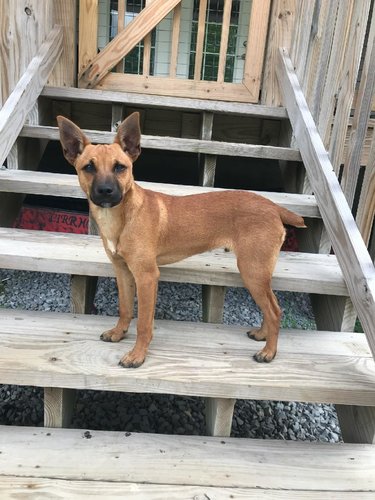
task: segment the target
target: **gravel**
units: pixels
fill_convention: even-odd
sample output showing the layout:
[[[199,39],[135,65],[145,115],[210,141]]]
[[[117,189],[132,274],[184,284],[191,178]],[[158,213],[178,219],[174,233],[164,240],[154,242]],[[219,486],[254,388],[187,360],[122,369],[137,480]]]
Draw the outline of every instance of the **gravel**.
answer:
[[[203,398],[181,396],[120,393],[101,391],[77,391],[77,398],[71,427],[136,432],[153,432],[175,434],[205,435]],[[231,436],[243,437],[332,442],[341,441],[341,434],[334,405],[307,403],[236,400]],[[0,307],[65,312],[69,312],[69,277],[65,275],[0,270]],[[42,426],[43,422],[43,390],[39,388],[4,385],[0,387],[0,424]],[[161,319],[201,321],[201,286],[173,283],[160,283],[155,317]],[[224,311],[224,324],[259,325],[261,317],[259,311],[246,290],[237,288],[228,288],[226,296]],[[276,293],[283,312],[283,327],[307,329],[315,327],[308,295],[288,292]],[[100,278],[94,305],[99,314],[115,316],[119,313],[115,280]]]

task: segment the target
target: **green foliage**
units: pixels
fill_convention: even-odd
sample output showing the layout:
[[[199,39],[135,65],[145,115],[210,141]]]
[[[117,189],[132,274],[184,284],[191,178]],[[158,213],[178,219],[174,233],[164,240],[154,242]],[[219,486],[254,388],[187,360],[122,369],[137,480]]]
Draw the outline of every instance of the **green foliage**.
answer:
[[[204,45],[204,53],[202,73],[202,79],[208,81],[215,81],[217,78],[222,26],[220,23],[208,22],[206,26]],[[224,82],[233,82],[234,65],[235,59],[236,42],[238,26],[234,25],[230,25],[229,30],[228,47],[227,52]],[[194,74],[195,55],[198,27],[198,23],[194,20],[192,24],[191,47],[189,70],[189,78],[193,78]]]
[[[355,327],[354,331],[358,333],[363,333],[363,329],[361,324],[358,318],[356,320]]]

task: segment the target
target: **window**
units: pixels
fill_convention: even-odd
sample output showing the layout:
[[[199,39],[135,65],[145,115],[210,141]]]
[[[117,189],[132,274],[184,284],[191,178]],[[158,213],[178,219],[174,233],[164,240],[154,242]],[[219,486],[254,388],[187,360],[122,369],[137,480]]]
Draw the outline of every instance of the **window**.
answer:
[[[218,71],[222,24],[223,18],[224,0],[210,0],[208,3],[205,26],[205,33],[203,51],[203,60],[201,74],[201,80],[216,80]],[[236,53],[240,6],[240,0],[233,0],[232,6],[228,42],[224,82],[233,82]],[[194,68],[196,53],[196,47],[198,27],[199,5],[199,0],[194,0],[194,4],[192,26],[190,59],[189,70],[189,78],[192,79],[194,75]]]
[[[251,5],[251,0],[232,0],[232,5],[229,32],[224,81],[238,83],[242,81]],[[193,78],[195,61],[199,11],[199,0],[182,0],[181,7],[181,16],[177,70],[177,78]],[[224,0],[209,0],[206,15],[202,67],[200,76],[202,80],[217,80],[224,5]],[[173,16],[172,11],[151,33],[151,48],[150,75],[161,76],[168,76],[170,69],[171,38],[172,34]],[[118,6],[123,0],[99,0],[99,23],[98,44],[99,50],[117,35],[118,25]],[[143,67],[144,41],[142,41],[124,58],[124,71],[128,74],[143,74]],[[128,25],[141,11],[145,7],[146,0],[127,0],[124,25]]]
[[[132,74],[143,74],[143,61],[144,43],[142,40],[124,59],[124,67],[125,73]],[[145,0],[126,0],[126,8],[124,26],[128,25],[138,14],[145,6]],[[110,5],[110,12],[109,41],[113,39],[117,34],[118,18],[118,0],[111,0]],[[156,34],[156,30],[151,31],[151,50],[150,71],[150,75],[154,75],[155,48]]]

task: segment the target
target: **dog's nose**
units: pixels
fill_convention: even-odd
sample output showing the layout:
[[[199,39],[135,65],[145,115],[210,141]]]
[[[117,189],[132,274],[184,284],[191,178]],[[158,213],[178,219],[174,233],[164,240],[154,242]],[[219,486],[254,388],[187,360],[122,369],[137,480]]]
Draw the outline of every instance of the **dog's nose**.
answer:
[[[112,179],[103,179],[99,181],[94,179],[90,195],[90,199],[97,205],[103,207],[111,207],[116,205],[121,202],[122,197],[122,193],[117,181]]]
[[[98,194],[103,195],[111,195],[113,192],[113,186],[106,184],[104,184],[99,186],[98,185],[97,190]]]

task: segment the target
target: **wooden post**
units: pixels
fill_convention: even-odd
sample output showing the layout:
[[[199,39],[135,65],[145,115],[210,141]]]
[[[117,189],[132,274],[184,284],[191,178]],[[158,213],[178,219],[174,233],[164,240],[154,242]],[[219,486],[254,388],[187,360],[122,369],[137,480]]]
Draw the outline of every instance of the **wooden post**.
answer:
[[[217,158],[216,155],[202,154],[200,157],[200,185],[214,187],[215,176],[216,162]],[[201,129],[200,138],[204,140],[212,140],[212,135],[213,127],[214,113],[208,112],[203,112],[202,117],[202,124]]]
[[[229,436],[231,431],[235,399],[210,398],[206,398],[206,427],[208,435],[217,436]],[[226,286],[202,285],[202,306],[203,322],[221,323],[222,321],[224,303],[226,290]],[[216,162],[216,155],[204,154],[200,155],[201,168],[200,183],[204,186],[214,186]],[[204,112],[202,117],[201,138],[205,140],[211,140],[212,135],[214,113]]]
[[[44,427],[67,427],[72,417],[76,398],[76,389],[52,388],[44,388]],[[71,275],[71,313],[90,314],[95,295],[97,278],[77,275]]]
[[[221,323],[225,296],[225,287],[221,286],[202,285],[203,313],[203,321]],[[214,186],[216,163],[217,155],[201,154],[199,159],[200,161],[200,184],[203,186]],[[212,137],[214,113],[204,112],[202,116],[201,139],[206,140],[211,140]]]
[[[209,436],[216,436],[229,437],[231,432],[234,407],[236,401],[235,399],[213,398],[206,398],[206,430]]]
[[[362,407],[350,405],[336,405],[337,412],[341,430],[344,441],[348,443],[364,443],[375,444],[375,407]]]
[[[68,427],[70,423],[73,411],[76,395],[76,389],[46,388],[44,388],[44,426],[46,427],[57,428]]]
[[[225,286],[209,285],[202,285],[202,300],[203,302],[202,307],[203,321],[211,323],[222,323],[223,310],[225,298],[226,288]]]
[[[272,9],[270,14],[268,34],[266,56],[264,60],[264,67],[262,84],[261,103],[269,105],[279,106],[282,104],[279,86],[276,76],[275,69],[278,53],[278,48],[281,46],[289,48],[291,43],[296,14],[296,0],[272,0]]]

